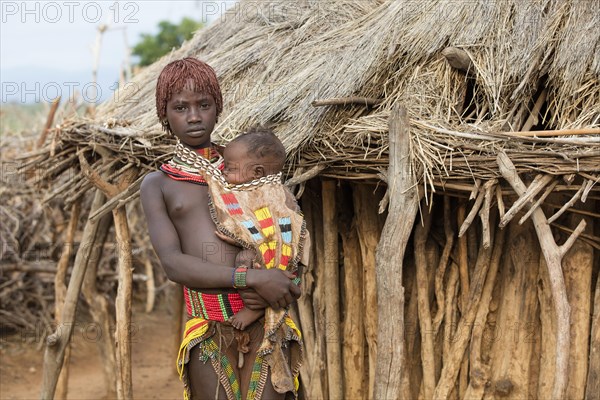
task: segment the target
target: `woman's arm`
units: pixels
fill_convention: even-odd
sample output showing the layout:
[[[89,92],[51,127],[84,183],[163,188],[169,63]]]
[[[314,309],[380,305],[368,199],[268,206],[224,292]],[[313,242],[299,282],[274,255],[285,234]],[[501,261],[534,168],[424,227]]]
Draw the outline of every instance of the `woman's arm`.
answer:
[[[149,174],[143,181],[141,187],[141,199],[148,226],[150,238],[154,248],[169,279],[189,287],[208,289],[219,288],[232,288],[231,281],[234,267],[215,264],[202,258],[189,255],[182,252],[178,234],[168,214],[162,191],[161,181],[163,177],[160,172]],[[270,270],[248,270],[246,282],[248,286],[256,291],[273,308],[285,307],[292,302],[299,289],[291,282],[292,276],[288,272],[277,269]]]

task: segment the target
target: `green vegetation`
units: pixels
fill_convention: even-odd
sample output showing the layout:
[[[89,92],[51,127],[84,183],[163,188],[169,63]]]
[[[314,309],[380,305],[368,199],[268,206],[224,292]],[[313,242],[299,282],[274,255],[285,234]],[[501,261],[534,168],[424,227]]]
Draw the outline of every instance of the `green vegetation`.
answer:
[[[30,104],[18,103],[3,103],[0,108],[0,138],[4,140],[12,136],[28,136],[39,130],[44,125],[49,108],[49,104],[41,103]]]
[[[179,48],[185,40],[191,38],[194,32],[201,28],[203,24],[186,17],[178,24],[174,24],[168,21],[162,21],[158,23],[159,30],[158,34],[154,35],[148,34],[142,34],[140,43],[133,47],[132,54],[140,57],[139,66],[145,66],[150,65],[164,55],[168,53],[174,48]]]

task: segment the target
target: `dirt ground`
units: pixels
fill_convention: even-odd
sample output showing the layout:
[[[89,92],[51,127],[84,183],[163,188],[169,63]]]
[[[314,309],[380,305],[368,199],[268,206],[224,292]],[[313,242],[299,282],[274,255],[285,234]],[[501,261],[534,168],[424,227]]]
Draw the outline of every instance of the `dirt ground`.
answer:
[[[173,319],[165,310],[158,310],[149,314],[133,309],[132,360],[133,390],[134,399],[182,399],[183,388],[175,370],[175,336],[169,322]],[[38,399],[40,395],[40,388],[42,377],[42,363],[44,350],[40,343],[32,340],[36,334],[28,331],[29,338],[24,338],[22,334],[0,338],[0,399]],[[102,366],[96,341],[97,331],[81,328],[74,331],[72,345],[68,391],[68,399],[107,399],[107,394],[102,373]]]

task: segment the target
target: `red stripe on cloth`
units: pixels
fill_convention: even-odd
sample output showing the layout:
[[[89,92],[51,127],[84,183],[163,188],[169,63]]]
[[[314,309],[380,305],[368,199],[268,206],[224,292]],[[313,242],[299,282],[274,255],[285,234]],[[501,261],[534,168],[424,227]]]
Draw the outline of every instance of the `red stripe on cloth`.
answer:
[[[265,264],[266,264],[270,263],[273,259],[275,255],[275,250],[273,249],[269,249],[264,252],[263,256]]]
[[[266,218],[268,219],[261,220],[260,219],[259,224],[262,229],[273,226],[273,222],[272,218]]]
[[[281,255],[280,264],[286,267],[287,267],[289,262],[290,256]]]
[[[186,287],[184,285],[183,290],[184,294],[184,298],[186,305],[186,310],[188,315],[192,315],[192,311],[191,304],[188,291]]]
[[[201,327],[207,324],[208,322],[209,321],[205,320],[200,322],[199,323],[194,325],[188,329],[185,333],[185,336],[187,336],[192,332]]]

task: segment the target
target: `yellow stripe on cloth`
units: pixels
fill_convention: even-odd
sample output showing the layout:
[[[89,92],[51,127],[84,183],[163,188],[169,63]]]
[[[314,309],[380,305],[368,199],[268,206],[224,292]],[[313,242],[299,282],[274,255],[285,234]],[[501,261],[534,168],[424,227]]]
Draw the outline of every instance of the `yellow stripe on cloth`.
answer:
[[[208,329],[208,320],[201,318],[193,318],[186,322],[184,333],[184,337],[180,346],[178,354],[177,363],[177,370],[181,381],[183,379],[183,375],[186,352],[187,352],[189,343],[193,340],[205,335]]]
[[[301,332],[292,319],[289,315],[286,315],[285,320],[285,324],[292,329],[299,339],[303,338]],[[299,382],[298,375],[294,375],[294,384],[296,392],[299,390]]]

